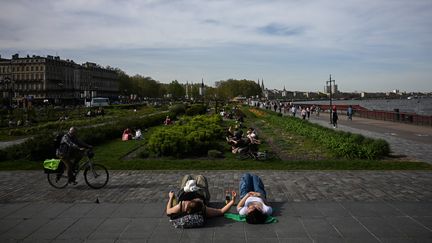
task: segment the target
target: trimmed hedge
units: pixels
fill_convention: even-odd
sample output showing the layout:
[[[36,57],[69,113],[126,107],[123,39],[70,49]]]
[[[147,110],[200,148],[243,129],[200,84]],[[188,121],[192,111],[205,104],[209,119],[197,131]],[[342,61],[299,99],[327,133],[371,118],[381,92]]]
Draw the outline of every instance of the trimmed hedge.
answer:
[[[186,111],[186,115],[190,116],[201,115],[206,114],[207,112],[207,106],[203,104],[194,104],[190,106],[192,107],[187,108]]]
[[[183,104],[176,104],[169,107],[169,112],[174,115],[172,116],[175,117],[179,115],[185,114],[186,110],[186,106]]]
[[[264,119],[281,128],[309,139],[325,147],[336,156],[350,159],[354,158],[361,159],[378,159],[389,155],[390,149],[389,144],[384,140],[367,138],[362,135],[349,133],[350,132],[337,131],[317,125],[301,119],[290,117],[279,117],[273,112],[265,111],[269,116],[260,116],[261,119]]]
[[[194,117],[184,117],[178,122],[175,125],[162,127],[155,131],[148,139],[147,148],[150,153],[157,156],[171,156],[182,157],[186,155],[205,155],[209,149],[216,147],[216,142],[223,137],[222,118],[217,115],[209,116],[199,115]]]

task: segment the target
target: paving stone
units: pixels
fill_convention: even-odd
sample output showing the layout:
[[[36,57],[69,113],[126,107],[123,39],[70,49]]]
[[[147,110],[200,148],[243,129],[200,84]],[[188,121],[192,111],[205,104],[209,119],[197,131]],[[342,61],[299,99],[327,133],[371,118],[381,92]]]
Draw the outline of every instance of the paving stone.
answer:
[[[426,228],[421,224],[419,224],[409,216],[406,216],[402,217],[386,217],[384,218],[388,223],[390,225],[394,228],[402,232],[410,238],[415,237],[431,239],[432,241],[432,230]]]
[[[114,239],[118,239],[121,234],[130,222],[132,220],[129,218],[108,218],[101,224],[99,226],[88,238],[92,240]]]
[[[43,240],[51,240],[55,238],[60,234],[63,232],[71,225],[76,221],[76,219],[68,218],[58,218],[51,220],[27,237],[26,236],[26,240],[33,240],[33,242]]]
[[[351,215],[362,217],[366,217],[371,216],[369,217],[378,216],[401,216],[404,214],[398,210],[390,205],[390,204],[383,202],[342,202],[341,204],[348,210]]]
[[[348,201],[373,202],[380,201],[384,202],[399,201],[413,202],[418,201],[428,202],[432,201],[432,173],[421,171],[334,171],[327,172],[316,171],[254,171],[261,176],[266,186],[269,201],[275,203],[317,201],[337,202]],[[0,198],[0,203],[36,202],[44,203],[49,202],[62,203],[85,202],[89,203],[89,207],[94,204],[98,197],[101,204],[108,203],[157,203],[161,205],[161,211],[150,212],[156,217],[163,213],[163,204],[167,199],[167,194],[170,189],[175,187],[179,180],[185,174],[202,174],[208,177],[213,202],[224,202],[224,191],[230,188],[238,190],[239,179],[244,172],[238,171],[197,171],[193,172],[183,171],[166,171],[162,172],[152,171],[111,171],[112,179],[103,191],[90,189],[84,185],[77,187],[69,187],[62,190],[52,189],[43,177],[38,181],[31,181],[33,187],[25,187],[21,181],[11,193],[0,187],[0,195],[6,194]],[[9,177],[13,179],[20,178],[24,181],[28,178],[38,177],[39,171],[16,171],[14,175],[9,172],[0,172],[0,178]],[[316,193],[325,184],[331,187],[332,194]],[[80,215],[87,212],[78,212],[70,211],[71,215]],[[9,212],[9,210],[0,208],[0,215]],[[12,206],[16,209],[26,206],[23,204]],[[378,188],[382,193],[370,193]],[[324,213],[323,209],[317,211]],[[276,182],[273,178],[279,178]],[[216,188],[211,187],[216,184]],[[144,211],[137,212],[150,213]],[[312,213],[317,210],[313,209]]]
[[[391,202],[390,204],[402,212],[402,213],[407,214],[413,216],[432,216],[432,204],[424,202]]]
[[[359,238],[366,240],[365,242],[373,241],[377,241],[376,237],[369,232],[368,231],[360,222],[355,219],[351,217],[331,217],[327,218],[327,220],[342,236],[344,238],[348,238],[352,239]]]
[[[312,239],[306,238],[279,238],[279,242],[284,243],[312,243],[313,241]]]
[[[376,237],[379,238],[407,238],[406,234],[391,226],[388,221],[382,218],[376,217],[358,217],[357,219],[359,220],[364,227]]]
[[[0,236],[0,241],[4,242],[6,240],[12,240],[16,239],[18,240],[22,240],[24,239],[35,231],[42,226],[48,223],[49,219],[28,219],[20,222],[12,228],[7,231],[1,235]]]
[[[29,204],[27,203],[15,203],[11,204],[0,204],[0,218],[3,218],[13,213],[21,208],[22,208]]]
[[[5,193],[0,198],[0,242],[16,241],[89,242],[157,242],[175,241],[180,242],[249,242],[253,241],[302,242],[375,242],[379,241],[422,242],[430,242],[432,227],[432,176],[431,172],[415,171],[257,171],[253,172],[262,177],[268,192],[268,199],[279,222],[267,225],[252,225],[227,219],[221,217],[207,220],[206,226],[199,229],[176,229],[171,226],[165,212],[168,191],[176,187],[182,175],[189,173],[194,174],[203,174],[208,177],[212,196],[211,206],[222,207],[226,188],[237,190],[242,171],[111,171],[113,181],[102,191],[90,189],[85,184],[75,187],[69,187],[63,190],[55,190],[46,184],[46,179],[37,172],[27,171],[14,173],[0,172],[0,180],[22,178],[20,184],[0,188],[0,193]],[[42,181],[30,180],[31,186],[24,186],[25,178],[32,178],[33,175]],[[99,204],[92,200],[96,196],[100,199]],[[325,187],[331,188],[331,193],[325,193]],[[230,212],[236,212],[234,207]]]
[[[76,241],[83,240],[87,239],[90,234],[106,219],[102,218],[80,218],[72,225],[63,232],[58,236],[57,236],[55,240]]]
[[[274,229],[279,239],[280,238],[295,238],[302,239],[306,238],[309,239],[308,233],[306,231],[302,223],[299,218],[300,217],[285,216],[282,218],[280,218],[278,223],[274,224]]]
[[[337,239],[342,238],[342,235],[324,218],[301,218],[302,223],[305,228],[307,233],[312,239],[316,240],[321,237],[325,236],[325,238],[332,238]]]

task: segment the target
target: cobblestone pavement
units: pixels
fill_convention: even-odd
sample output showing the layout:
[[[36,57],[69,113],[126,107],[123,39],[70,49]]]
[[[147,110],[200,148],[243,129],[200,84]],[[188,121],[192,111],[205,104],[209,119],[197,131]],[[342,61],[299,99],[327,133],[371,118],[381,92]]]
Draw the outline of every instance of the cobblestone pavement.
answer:
[[[168,191],[177,188],[180,178],[189,171],[113,171],[109,184],[104,189],[96,190],[88,188],[80,177],[78,185],[59,190],[50,187],[41,171],[13,171],[0,173],[0,242],[160,242],[343,242],[432,242],[432,173],[419,171],[409,172],[388,171],[384,172],[362,171],[256,171],[263,179],[274,214],[279,222],[267,225],[251,225],[226,219],[221,217],[207,220],[205,227],[192,229],[176,229],[171,226],[164,212]],[[241,171],[194,171],[208,177],[212,200],[212,206],[221,207],[224,199],[224,191],[228,189],[237,189]]]
[[[193,172],[181,171],[111,171],[109,184],[104,188],[99,190],[90,189],[85,183],[83,177],[78,177],[79,184],[75,186],[70,186],[65,189],[55,189],[48,184],[45,175],[42,171],[12,171],[8,172],[2,171],[0,175],[0,203],[13,202],[95,202],[97,198],[101,202],[119,203],[132,202],[166,202],[168,191],[177,189],[181,177],[186,174],[203,174],[208,178],[210,190],[212,197],[211,201],[223,202],[226,190],[238,190],[238,184],[243,171],[197,171]],[[419,171],[292,171],[258,171],[254,173],[262,177],[267,191],[269,200],[275,202],[339,201],[423,201],[432,202],[432,173]]]

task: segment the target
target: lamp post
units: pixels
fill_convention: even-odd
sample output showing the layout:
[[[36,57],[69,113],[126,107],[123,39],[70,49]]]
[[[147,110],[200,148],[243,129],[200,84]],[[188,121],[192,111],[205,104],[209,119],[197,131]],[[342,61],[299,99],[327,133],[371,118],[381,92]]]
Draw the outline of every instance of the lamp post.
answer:
[[[332,121],[332,81],[335,86],[335,80],[332,80],[331,75],[330,73],[329,81],[328,79],[326,82],[326,86],[329,87],[329,91],[330,107],[329,106],[330,113],[329,111],[330,115],[330,124],[334,123]]]

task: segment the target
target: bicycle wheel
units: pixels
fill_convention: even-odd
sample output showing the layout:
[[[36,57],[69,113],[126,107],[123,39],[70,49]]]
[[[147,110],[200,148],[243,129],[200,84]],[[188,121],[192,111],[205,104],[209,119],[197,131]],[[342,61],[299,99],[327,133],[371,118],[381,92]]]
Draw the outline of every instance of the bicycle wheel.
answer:
[[[84,175],[85,181],[88,186],[95,189],[99,189],[103,187],[107,184],[109,179],[109,175],[108,171],[103,165],[97,164],[91,164],[85,168]]]
[[[50,185],[54,187],[55,188],[60,189],[65,188],[68,184],[68,179],[67,175],[64,174],[64,165],[62,161],[59,165],[58,171],[56,172],[48,173],[47,175],[47,179]]]
[[[262,160],[262,161],[275,159],[276,158],[275,154],[271,152],[266,151],[264,152],[258,152],[257,155],[257,160]]]
[[[242,152],[238,154],[236,155],[238,156],[236,156],[238,160],[243,160],[250,159],[251,157],[249,153],[247,152]]]

